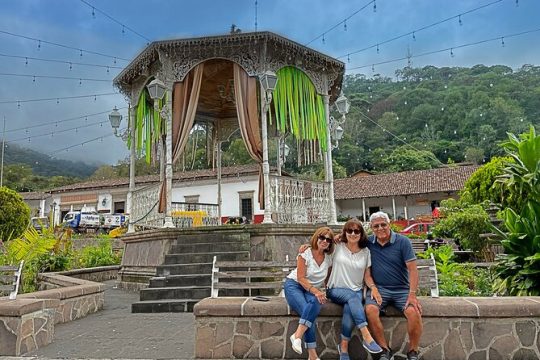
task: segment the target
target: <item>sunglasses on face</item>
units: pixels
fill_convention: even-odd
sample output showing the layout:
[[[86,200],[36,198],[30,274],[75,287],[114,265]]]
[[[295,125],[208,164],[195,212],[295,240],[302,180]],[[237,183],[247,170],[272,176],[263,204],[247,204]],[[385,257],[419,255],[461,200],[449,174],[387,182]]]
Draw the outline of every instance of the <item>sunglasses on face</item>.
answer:
[[[371,227],[374,229],[379,229],[379,228],[383,229],[389,226],[388,225],[387,223],[379,223],[381,224],[376,224]]]
[[[328,237],[323,235],[319,235],[318,238],[319,241],[326,241],[328,243],[332,243],[333,240],[332,237]]]
[[[361,232],[361,230],[359,229],[348,229],[347,228],[346,233],[350,235],[354,233],[356,235],[360,234]]]

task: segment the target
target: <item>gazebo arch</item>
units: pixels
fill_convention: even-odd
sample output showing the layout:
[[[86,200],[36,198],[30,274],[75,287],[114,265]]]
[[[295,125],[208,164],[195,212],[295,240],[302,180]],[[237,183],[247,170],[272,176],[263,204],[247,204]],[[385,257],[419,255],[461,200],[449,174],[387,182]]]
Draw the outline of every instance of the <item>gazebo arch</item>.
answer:
[[[329,123],[329,107],[340,94],[344,70],[344,63],[275,34],[267,32],[257,32],[188,39],[182,39],[152,42],[114,80],[114,85],[135,105],[149,81],[154,78],[163,82],[166,89],[165,102],[157,105],[166,121],[165,193],[167,214],[166,223],[170,226],[172,175],[172,165],[174,158],[178,156],[194,123],[201,122],[211,122],[215,125],[236,118],[240,125],[242,136],[252,157],[260,163],[264,180],[265,199],[261,207],[265,209],[265,222],[271,222],[271,216],[266,114],[270,105],[258,79],[266,71],[279,72],[286,68],[298,69],[315,89],[318,103],[324,118],[318,133],[326,144],[330,144]],[[335,222],[335,205],[333,199],[333,179],[331,165],[331,145],[325,148],[325,159],[329,189],[327,193],[330,207],[328,222]],[[184,91],[183,105],[178,99],[178,91]],[[228,133],[219,131],[218,140]],[[254,145],[259,141],[263,144],[261,149]],[[135,189],[130,180],[130,193]],[[260,138],[260,140],[250,137],[248,133]],[[233,78],[228,77],[233,68]],[[238,102],[242,103],[241,107],[236,106]]]

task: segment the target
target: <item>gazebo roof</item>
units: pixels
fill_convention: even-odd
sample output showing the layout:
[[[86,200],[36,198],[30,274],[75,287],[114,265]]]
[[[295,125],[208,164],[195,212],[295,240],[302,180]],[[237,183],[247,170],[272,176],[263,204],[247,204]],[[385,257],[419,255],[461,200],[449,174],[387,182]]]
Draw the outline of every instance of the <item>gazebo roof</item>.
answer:
[[[248,32],[214,36],[156,41],[151,43],[136,56],[114,80],[114,84],[123,93],[133,98],[137,96],[143,82],[159,73],[169,81],[182,81],[184,76],[198,63],[211,59],[222,59],[234,61],[243,67],[250,76],[256,76],[267,70],[276,71],[285,66],[294,66],[302,70],[310,77],[319,93],[324,93],[326,80],[332,103],[339,96],[345,68],[345,64],[336,59],[274,33],[270,32]]]

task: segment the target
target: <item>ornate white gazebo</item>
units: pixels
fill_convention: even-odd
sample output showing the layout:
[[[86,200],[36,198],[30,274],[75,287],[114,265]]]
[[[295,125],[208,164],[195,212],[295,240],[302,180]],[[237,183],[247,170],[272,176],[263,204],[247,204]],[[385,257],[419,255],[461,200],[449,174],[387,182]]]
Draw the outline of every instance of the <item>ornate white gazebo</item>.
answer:
[[[165,227],[172,227],[172,166],[185,147],[190,131],[195,124],[202,126],[212,135],[208,143],[213,155],[219,157],[221,152],[213,150],[239,128],[249,154],[261,167],[259,200],[264,212],[264,223],[270,223],[277,219],[272,213],[280,213],[280,222],[320,222],[337,223],[333,187],[331,131],[339,131],[330,114],[330,106],[339,99],[343,104],[342,115],[349,108],[346,99],[340,95],[345,63],[268,31],[196,38],[156,41],[147,46],[114,80],[114,84],[131,104],[129,127],[131,152],[130,187],[127,206],[131,219],[137,221],[141,216],[163,222]],[[271,178],[268,157],[268,138],[269,130],[273,133],[288,132],[296,138],[300,154],[298,161],[309,163],[322,159],[325,163],[326,181],[322,183],[304,183],[278,177]],[[134,164],[136,149],[144,149],[148,159],[152,154],[161,154],[162,181],[161,192],[155,188],[143,194],[135,186]],[[308,187],[310,191],[310,216],[293,216],[300,208],[307,209],[304,194]],[[161,202],[152,215],[143,197],[155,203],[159,193]],[[218,194],[218,209],[221,200]]]

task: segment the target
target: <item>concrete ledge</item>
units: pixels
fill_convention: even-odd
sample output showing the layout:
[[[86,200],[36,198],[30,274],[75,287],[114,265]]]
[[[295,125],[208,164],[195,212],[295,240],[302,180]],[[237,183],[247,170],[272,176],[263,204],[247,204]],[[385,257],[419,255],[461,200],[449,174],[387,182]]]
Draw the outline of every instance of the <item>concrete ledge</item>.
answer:
[[[540,297],[504,297],[474,298],[448,297],[436,298],[422,297],[424,332],[419,346],[423,360],[458,359],[540,359]],[[298,325],[298,316],[290,311],[283,297],[271,297],[269,302],[259,302],[249,298],[225,298],[207,298],[195,305],[194,312],[196,319],[196,358],[243,358],[294,359],[302,358],[292,351],[288,339]],[[338,356],[336,347],[341,331],[341,320],[342,308],[334,304],[325,304],[317,320],[318,352],[321,359],[334,359]],[[398,359],[405,356],[407,349],[406,321],[396,309],[391,309],[382,319],[388,340]],[[361,345],[361,338],[355,333],[350,344],[351,359],[371,359]]]
[[[54,324],[67,322],[84,317],[91,313],[97,312],[103,308],[105,286],[102,284],[70,277],[56,273],[46,273],[37,276],[47,290],[19,295],[16,300],[10,300],[6,298],[0,298],[0,355],[18,356],[53,342]]]

